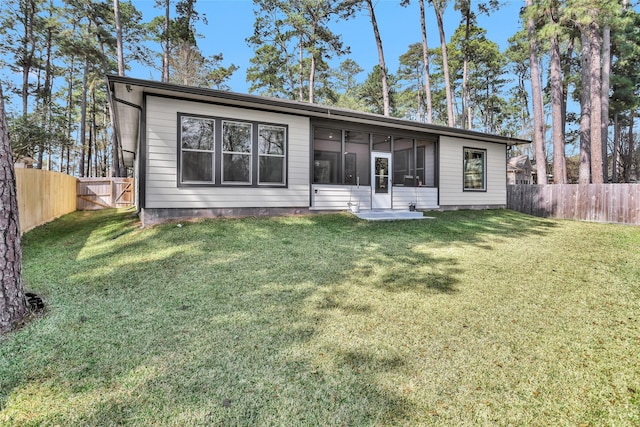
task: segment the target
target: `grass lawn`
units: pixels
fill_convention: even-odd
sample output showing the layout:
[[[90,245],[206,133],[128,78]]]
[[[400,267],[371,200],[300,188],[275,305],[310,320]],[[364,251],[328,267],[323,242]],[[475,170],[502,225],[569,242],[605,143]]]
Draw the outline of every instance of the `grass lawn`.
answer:
[[[0,340],[0,425],[145,425],[192,426],[442,425],[623,426],[640,425],[640,227],[547,220],[505,211],[431,213],[435,220],[367,223],[344,214],[260,219],[230,219],[163,225],[141,230],[130,211],[77,212],[24,235],[24,273],[27,288],[43,296],[48,305],[46,314]]]

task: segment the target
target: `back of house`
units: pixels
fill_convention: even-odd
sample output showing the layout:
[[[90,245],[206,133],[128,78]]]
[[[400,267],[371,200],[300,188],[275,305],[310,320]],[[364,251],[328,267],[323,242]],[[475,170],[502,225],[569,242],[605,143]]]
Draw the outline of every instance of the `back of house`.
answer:
[[[132,168],[136,181],[136,204],[144,225],[166,220],[200,217],[291,214],[318,211],[345,210],[356,204],[360,209],[408,210],[411,203],[418,209],[502,208],[506,206],[506,171],[508,146],[527,141],[312,104],[108,75],[111,104],[116,117],[115,129],[127,166]]]

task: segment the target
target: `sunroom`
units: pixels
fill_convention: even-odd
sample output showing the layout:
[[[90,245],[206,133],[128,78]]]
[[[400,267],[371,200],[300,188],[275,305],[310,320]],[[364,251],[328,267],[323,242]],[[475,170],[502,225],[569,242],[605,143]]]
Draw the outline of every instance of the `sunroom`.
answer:
[[[343,126],[344,122],[314,121],[312,125],[312,173],[311,210],[343,210],[352,205],[360,209],[409,209],[411,205],[418,209],[432,209],[438,207],[438,179],[437,160],[438,139],[437,135],[396,131],[392,132],[387,128],[371,126]]]

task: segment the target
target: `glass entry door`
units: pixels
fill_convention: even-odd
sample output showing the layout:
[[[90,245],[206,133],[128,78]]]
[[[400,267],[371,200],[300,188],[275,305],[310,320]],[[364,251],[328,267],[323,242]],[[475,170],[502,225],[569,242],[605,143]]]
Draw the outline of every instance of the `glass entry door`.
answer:
[[[375,152],[371,152],[372,190],[372,209],[390,209],[392,204],[391,201],[391,184],[392,186],[391,178],[392,174],[391,167],[391,153]]]

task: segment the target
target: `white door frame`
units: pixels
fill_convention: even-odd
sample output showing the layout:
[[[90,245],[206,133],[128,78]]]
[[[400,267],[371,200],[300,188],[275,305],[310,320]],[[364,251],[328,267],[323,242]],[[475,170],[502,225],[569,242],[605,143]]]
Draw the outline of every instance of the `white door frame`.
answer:
[[[371,195],[372,209],[392,209],[392,153],[386,152],[381,152],[371,151]],[[385,163],[386,159],[386,168],[379,168],[376,172],[376,159],[381,159],[381,163]]]

